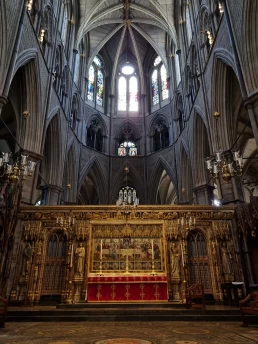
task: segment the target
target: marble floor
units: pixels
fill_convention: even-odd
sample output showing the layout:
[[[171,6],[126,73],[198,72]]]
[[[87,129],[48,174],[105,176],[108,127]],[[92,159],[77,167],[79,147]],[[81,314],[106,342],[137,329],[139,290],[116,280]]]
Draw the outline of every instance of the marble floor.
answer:
[[[241,327],[239,322],[168,322],[143,322],[139,322],[36,322],[22,322],[16,323],[7,321],[5,329],[0,329],[0,343],[3,344],[198,344],[245,344],[258,343],[258,326],[254,325],[245,328]]]

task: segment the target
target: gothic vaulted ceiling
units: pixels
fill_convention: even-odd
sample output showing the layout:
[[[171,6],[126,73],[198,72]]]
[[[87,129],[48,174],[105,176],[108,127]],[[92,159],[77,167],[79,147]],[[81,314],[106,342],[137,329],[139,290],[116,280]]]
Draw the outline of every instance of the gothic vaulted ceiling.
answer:
[[[110,59],[113,71],[115,70],[122,56],[126,59],[133,59],[138,66],[139,74],[143,73],[143,65],[146,58],[155,52],[161,57],[166,67],[167,65],[167,57],[165,51],[166,43],[169,36],[176,46],[176,33],[174,23],[174,0],[84,0],[80,0],[80,25],[76,41],[78,47],[83,37],[87,36],[88,56],[88,67],[91,64],[95,56],[103,49],[106,51]]]

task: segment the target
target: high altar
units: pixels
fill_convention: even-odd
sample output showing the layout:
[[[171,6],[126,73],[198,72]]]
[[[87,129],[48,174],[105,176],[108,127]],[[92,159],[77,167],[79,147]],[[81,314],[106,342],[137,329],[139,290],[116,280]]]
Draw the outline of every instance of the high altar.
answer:
[[[232,220],[234,216],[234,207],[186,206],[144,206],[120,208],[115,206],[59,206],[45,207],[25,207],[21,209],[19,227],[10,267],[13,284],[6,287],[11,300],[26,300],[36,302],[50,296],[60,297],[60,302],[75,303],[80,301],[95,302],[161,302],[169,300],[184,302],[184,289],[194,283],[204,283],[205,294],[209,294],[216,300],[222,300],[221,283],[243,280],[238,268],[240,264],[233,233]]]

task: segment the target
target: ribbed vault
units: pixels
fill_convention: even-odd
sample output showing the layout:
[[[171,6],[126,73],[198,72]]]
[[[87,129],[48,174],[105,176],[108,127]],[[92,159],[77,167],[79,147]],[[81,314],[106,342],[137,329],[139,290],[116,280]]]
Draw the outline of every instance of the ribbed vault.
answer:
[[[100,0],[96,2],[95,0],[80,0],[80,25],[76,39],[76,47],[78,48],[83,38],[87,35],[88,39],[87,60],[87,66],[89,67],[93,61],[94,57],[104,48],[113,63],[111,90],[111,95],[114,91],[114,80],[116,73],[118,64],[121,57],[126,51],[131,53],[136,62],[139,73],[141,92],[145,93],[145,87],[143,77],[144,62],[147,56],[150,52],[155,53],[161,57],[165,66],[168,66],[166,50],[167,38],[177,47],[177,38],[174,23],[174,0],[154,1],[156,0]]]

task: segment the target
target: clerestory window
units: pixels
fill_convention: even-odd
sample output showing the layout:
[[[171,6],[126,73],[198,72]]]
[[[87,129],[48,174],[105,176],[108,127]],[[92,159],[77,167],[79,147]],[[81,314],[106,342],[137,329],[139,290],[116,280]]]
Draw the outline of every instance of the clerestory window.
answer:
[[[139,110],[138,89],[138,79],[136,75],[134,67],[128,64],[129,65],[124,65],[121,69],[118,80],[118,111],[124,111],[135,112]]]
[[[103,66],[102,62],[99,57],[96,56],[94,59],[92,64],[89,69],[88,77],[88,81],[87,100],[88,100],[95,103],[97,105],[101,107],[103,107],[104,97],[104,79]]]
[[[152,98],[152,104],[153,106],[159,104],[160,102],[169,98],[169,92],[167,76],[167,72],[165,67],[159,55],[155,60],[153,64],[154,68],[151,75]]]

